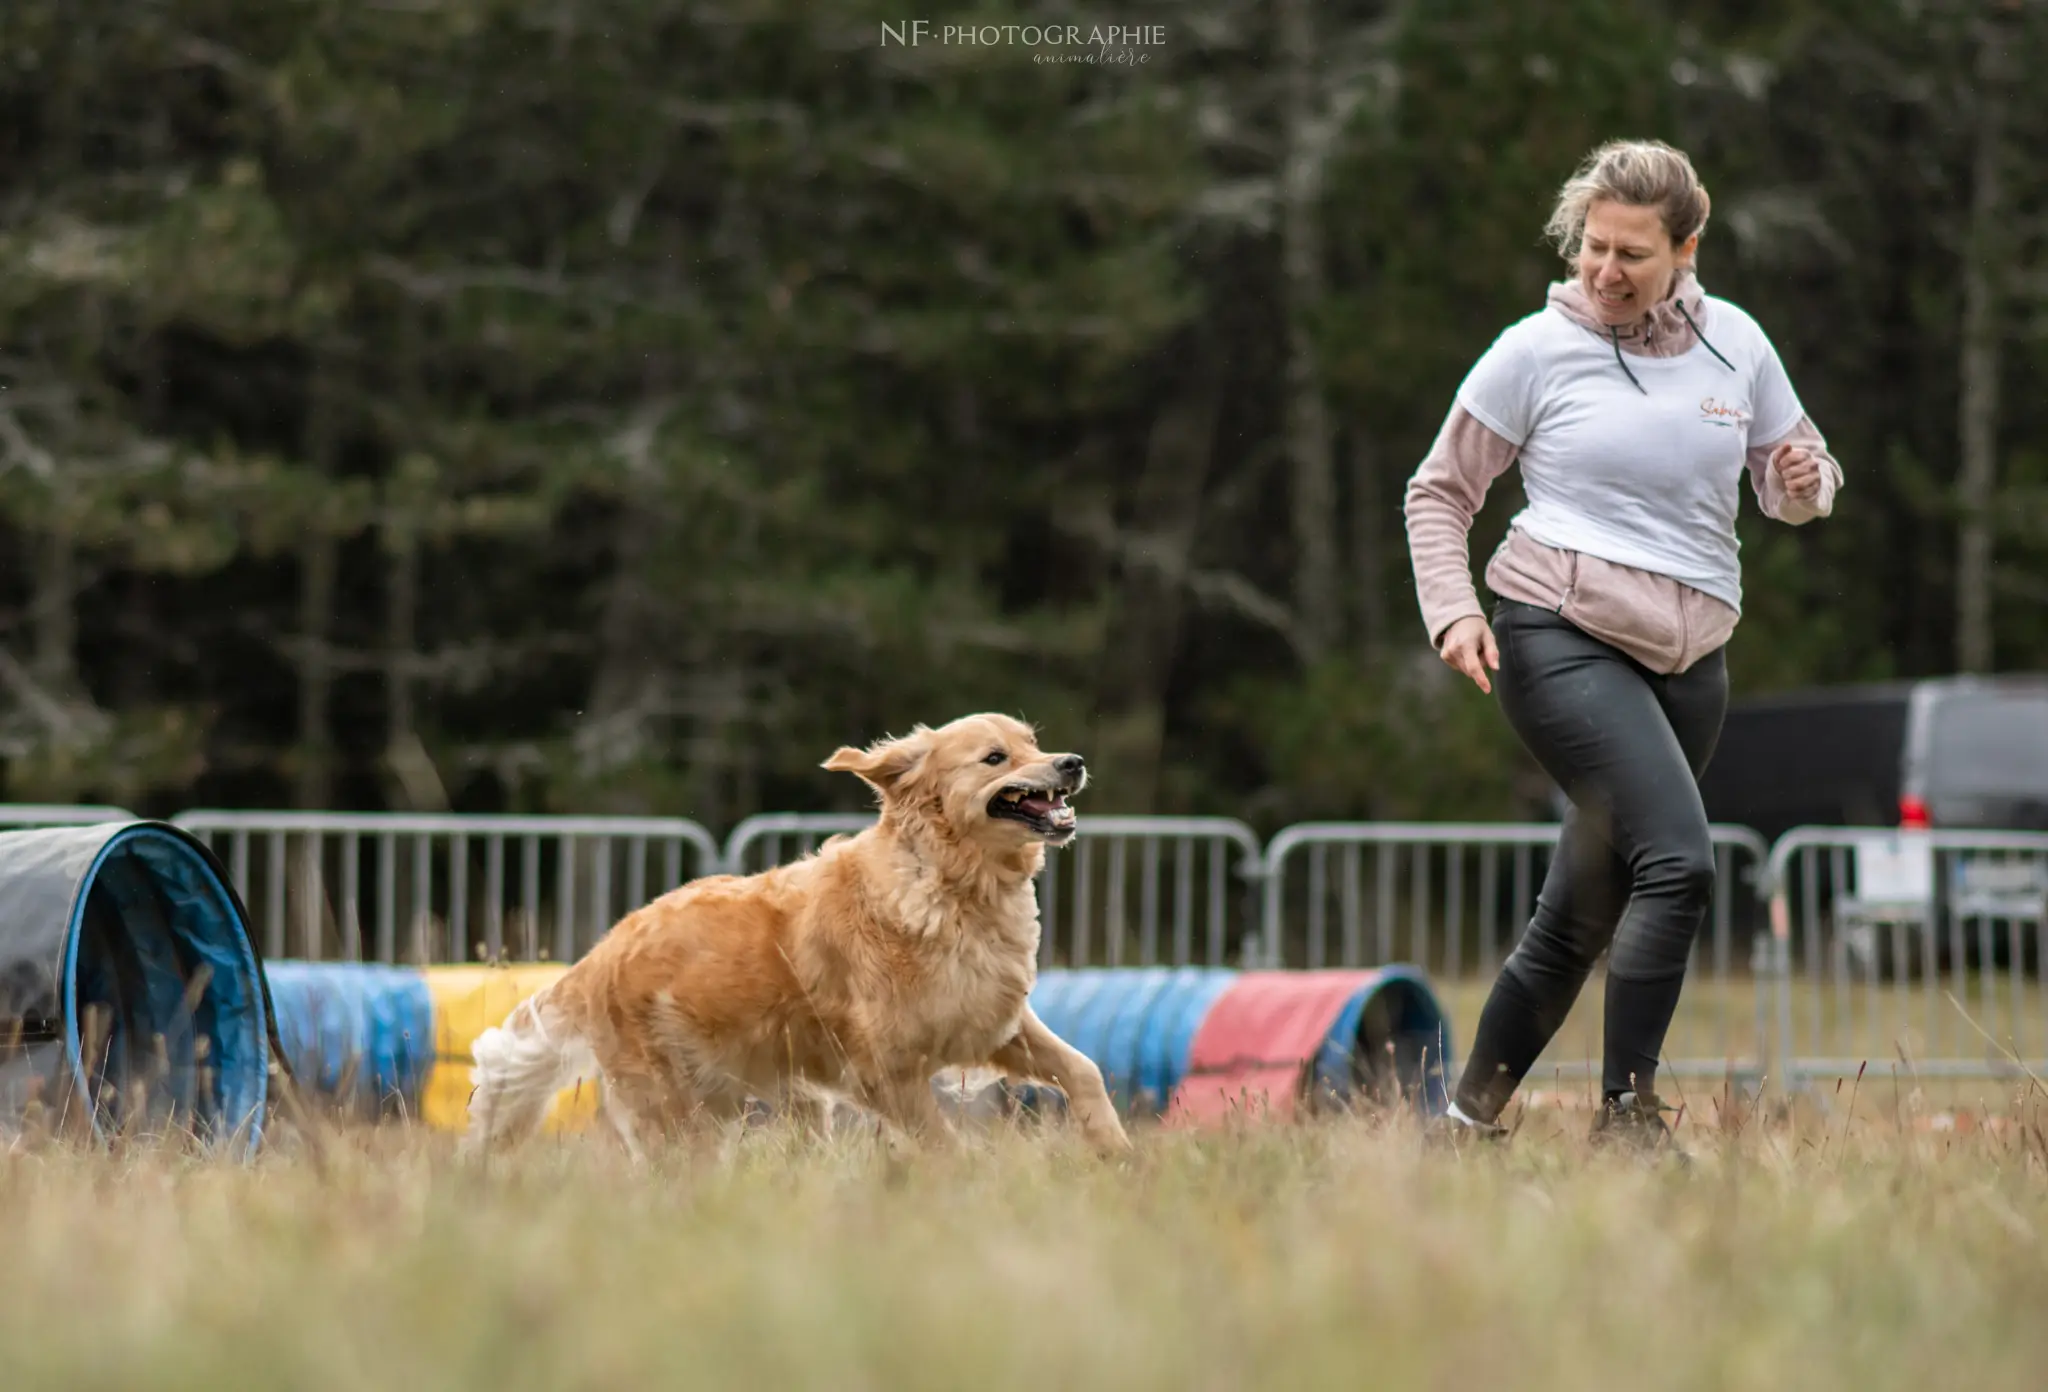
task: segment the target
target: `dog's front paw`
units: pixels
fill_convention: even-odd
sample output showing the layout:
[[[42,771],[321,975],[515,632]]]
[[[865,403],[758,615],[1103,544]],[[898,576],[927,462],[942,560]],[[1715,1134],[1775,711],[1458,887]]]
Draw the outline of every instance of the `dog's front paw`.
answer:
[[[1134,1146],[1126,1130],[1112,1108],[1092,1110],[1086,1114],[1083,1124],[1084,1135],[1104,1157],[1116,1158],[1128,1156],[1134,1152]]]

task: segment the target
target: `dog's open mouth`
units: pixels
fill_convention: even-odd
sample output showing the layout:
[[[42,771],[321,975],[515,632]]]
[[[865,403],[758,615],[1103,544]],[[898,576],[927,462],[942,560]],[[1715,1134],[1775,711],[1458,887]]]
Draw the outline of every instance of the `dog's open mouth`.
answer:
[[[1074,809],[1067,803],[1065,790],[1012,785],[1002,789],[988,805],[988,814],[993,818],[1019,820],[1033,831],[1051,840],[1064,841],[1075,833],[1077,825]]]

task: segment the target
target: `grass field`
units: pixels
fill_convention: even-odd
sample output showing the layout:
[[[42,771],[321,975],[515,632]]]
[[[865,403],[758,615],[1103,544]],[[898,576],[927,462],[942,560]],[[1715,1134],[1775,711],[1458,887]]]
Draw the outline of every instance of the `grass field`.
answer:
[[[111,1156],[24,1142],[0,1157],[0,1388],[611,1389],[651,1387],[1114,1388],[2039,1388],[2048,1361],[2048,1104],[2033,1095],[1991,1096],[1986,1112],[1949,1117],[1885,1086],[1831,1108],[1745,1117],[1702,1098],[1679,1129],[1700,1160],[1684,1172],[1588,1150],[1581,1113],[1531,1108],[1506,1152],[1463,1156],[1424,1150],[1409,1121],[1353,1117],[1203,1136],[1147,1129],[1127,1165],[1098,1163],[1061,1130],[1000,1129],[897,1163],[857,1137],[812,1143],[774,1126],[728,1138],[721,1152],[670,1151],[642,1173],[594,1139],[545,1140],[481,1173],[456,1163],[448,1137],[404,1126],[279,1136],[271,1154],[243,1169],[154,1150]]]

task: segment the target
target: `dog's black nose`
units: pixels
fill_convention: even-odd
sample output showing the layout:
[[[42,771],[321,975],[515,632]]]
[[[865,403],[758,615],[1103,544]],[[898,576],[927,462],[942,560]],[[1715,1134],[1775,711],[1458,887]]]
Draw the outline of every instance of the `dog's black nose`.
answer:
[[[1075,754],[1066,754],[1058,758],[1055,762],[1056,769],[1061,773],[1067,775],[1075,775],[1081,773],[1084,767],[1084,761],[1081,755]]]

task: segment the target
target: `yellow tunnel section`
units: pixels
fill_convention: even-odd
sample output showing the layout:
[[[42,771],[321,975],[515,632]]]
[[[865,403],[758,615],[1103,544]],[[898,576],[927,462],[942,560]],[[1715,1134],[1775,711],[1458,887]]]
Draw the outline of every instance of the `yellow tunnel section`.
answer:
[[[558,979],[568,968],[558,963],[525,963],[513,965],[473,965],[431,966],[420,969],[432,999],[435,1028],[434,1062],[421,1099],[421,1119],[435,1128],[459,1132],[466,1129],[473,1041],[485,1030],[501,1023],[517,1005]],[[595,1116],[600,1098],[598,1083],[590,1080],[563,1090],[551,1105],[543,1130],[549,1133],[579,1131]]]

